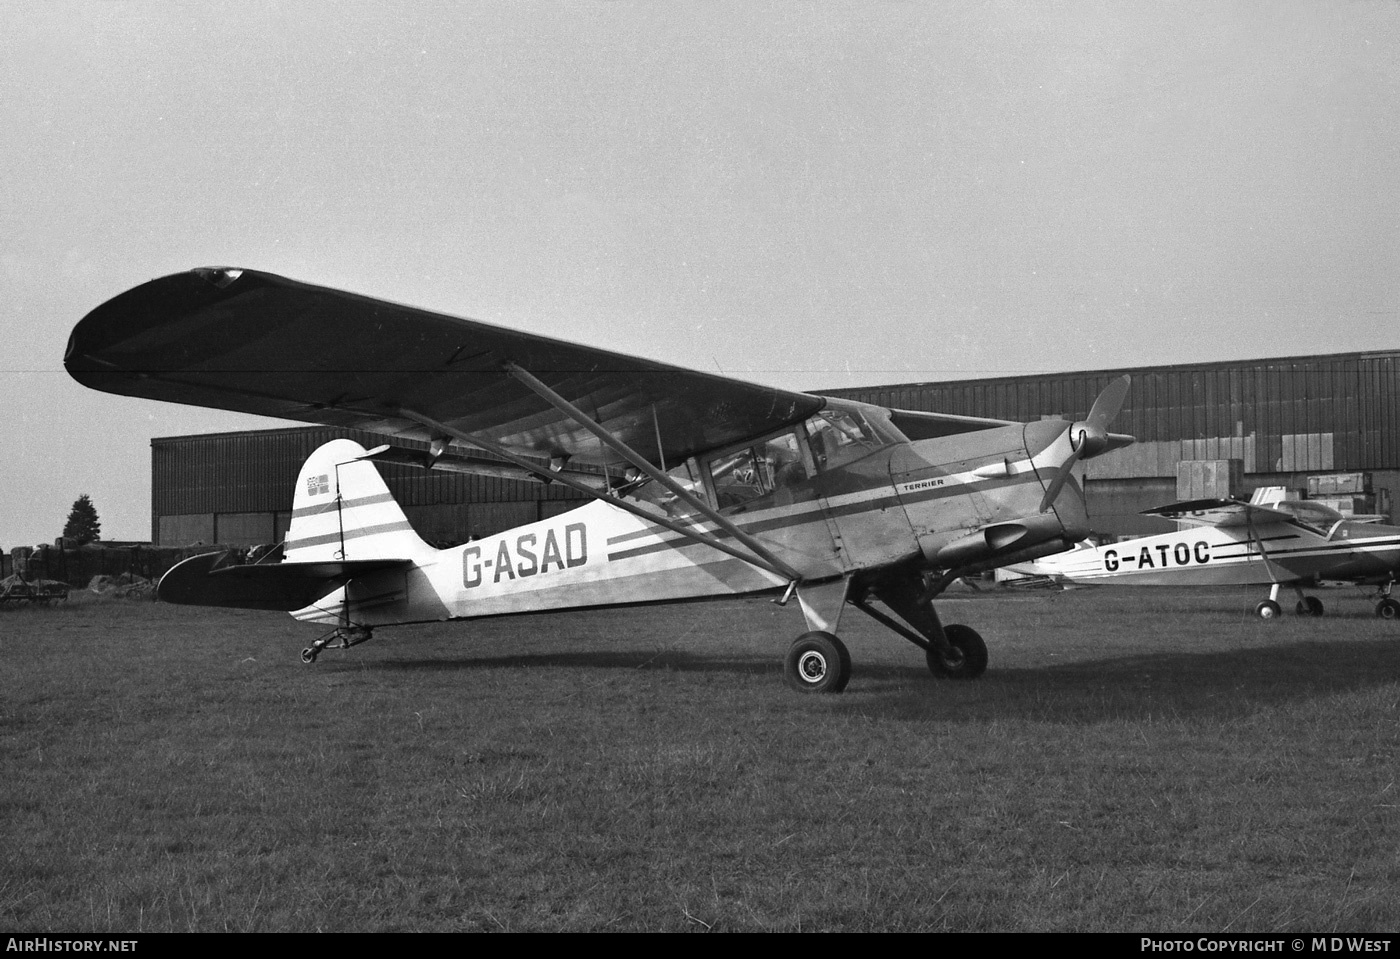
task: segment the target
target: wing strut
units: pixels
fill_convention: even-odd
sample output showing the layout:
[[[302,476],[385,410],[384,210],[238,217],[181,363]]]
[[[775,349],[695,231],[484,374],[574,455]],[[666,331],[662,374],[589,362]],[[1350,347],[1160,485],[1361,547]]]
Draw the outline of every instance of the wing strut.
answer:
[[[1254,510],[1246,507],[1245,511],[1248,534],[1261,555],[1266,570],[1274,587],[1274,591],[1270,598],[1276,600],[1277,596],[1277,591],[1280,581],[1274,570],[1274,565],[1263,543],[1263,539],[1258,534],[1254,525]]]
[[[738,548],[666,517],[652,513],[620,497],[609,495],[567,475],[550,471],[539,466],[488,439],[460,431],[415,411],[401,408],[398,412],[402,416],[444,436],[449,436],[471,446],[493,453],[547,481],[559,483],[593,498],[605,501],[650,523],[658,525],[733,556],[795,583],[801,577],[781,562],[769,562],[759,555]]]
[[[699,499],[664,472],[634,451],[605,428],[520,366],[507,360],[503,365],[507,372],[557,409],[594,434],[604,444],[676,496],[684,503],[732,535],[758,557],[766,561],[768,568],[792,580],[801,580],[801,575],[774,555],[754,537]]]

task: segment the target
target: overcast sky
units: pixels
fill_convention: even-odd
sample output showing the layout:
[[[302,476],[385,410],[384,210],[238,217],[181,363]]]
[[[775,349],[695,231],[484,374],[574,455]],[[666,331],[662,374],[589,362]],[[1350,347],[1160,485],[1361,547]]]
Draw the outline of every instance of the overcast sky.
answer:
[[[53,541],[77,496],[91,494],[108,540],[149,538],[150,437],[283,424],[93,393],[69,380],[60,362],[71,326],[99,303],[150,278],[205,265],[242,266],[797,390],[1400,347],[1400,3],[1377,0],[1236,3],[752,2],[445,3],[0,1],[0,395],[7,435],[0,471],[0,547]]]

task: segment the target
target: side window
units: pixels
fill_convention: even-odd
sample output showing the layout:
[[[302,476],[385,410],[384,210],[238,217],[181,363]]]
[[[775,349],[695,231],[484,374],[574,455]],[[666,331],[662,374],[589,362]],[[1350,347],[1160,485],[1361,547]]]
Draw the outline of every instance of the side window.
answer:
[[[757,465],[752,448],[746,448],[711,461],[710,468],[718,505],[721,510],[740,505],[766,493]]]
[[[808,479],[808,473],[799,448],[796,432],[789,432],[769,440],[757,448],[759,458],[769,474],[771,490],[789,489]]]
[[[788,432],[751,447],[729,453],[710,461],[710,470],[720,509],[735,507],[772,493],[792,488],[809,478],[803,461],[796,433]]]

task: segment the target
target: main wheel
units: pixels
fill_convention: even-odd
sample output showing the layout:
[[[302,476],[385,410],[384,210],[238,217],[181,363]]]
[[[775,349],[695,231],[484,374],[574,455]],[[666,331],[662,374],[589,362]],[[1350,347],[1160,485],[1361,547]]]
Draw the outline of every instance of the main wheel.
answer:
[[[310,664],[315,662],[317,657],[318,651],[312,647],[306,647],[301,653],[301,661],[306,664]]]
[[[944,628],[945,636],[953,649],[946,654],[931,646],[927,651],[927,666],[935,677],[947,679],[975,679],[985,672],[988,662],[988,652],[984,641],[976,631],[966,625],[951,625]]]
[[[1376,607],[1376,615],[1384,619],[1393,620],[1400,618],[1400,601],[1387,597],[1380,600]]]
[[[1263,600],[1255,608],[1255,613],[1262,619],[1268,620],[1278,617],[1281,613],[1281,606],[1276,602],[1272,600]]]
[[[808,693],[838,693],[845,689],[850,677],[851,662],[848,650],[836,636],[826,632],[814,631],[800,636],[791,646],[785,660],[785,674],[788,684],[797,691]]]
[[[1295,611],[1299,616],[1322,616],[1324,612],[1324,607],[1322,602],[1317,597],[1309,596],[1301,600],[1296,604]]]

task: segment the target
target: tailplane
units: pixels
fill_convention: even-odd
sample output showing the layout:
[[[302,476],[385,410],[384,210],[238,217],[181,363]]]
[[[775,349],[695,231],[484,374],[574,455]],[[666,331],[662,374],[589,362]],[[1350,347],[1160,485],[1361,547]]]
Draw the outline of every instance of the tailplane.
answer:
[[[433,550],[415,532],[372,462],[362,459],[366,449],[349,439],[336,439],[320,447],[305,461],[296,484],[292,516],[285,543],[285,561],[299,563],[332,561],[336,562],[390,558],[411,558]]]
[[[157,595],[162,602],[181,604],[294,611],[309,607],[359,577],[388,570],[409,568],[434,550],[416,534],[372,463],[361,458],[366,450],[352,441],[338,439],[319,447],[303,465],[294,496],[292,518],[285,543],[277,551],[250,565],[239,564],[241,557],[233,553],[211,553],[189,558],[168,570],[158,584]]]

